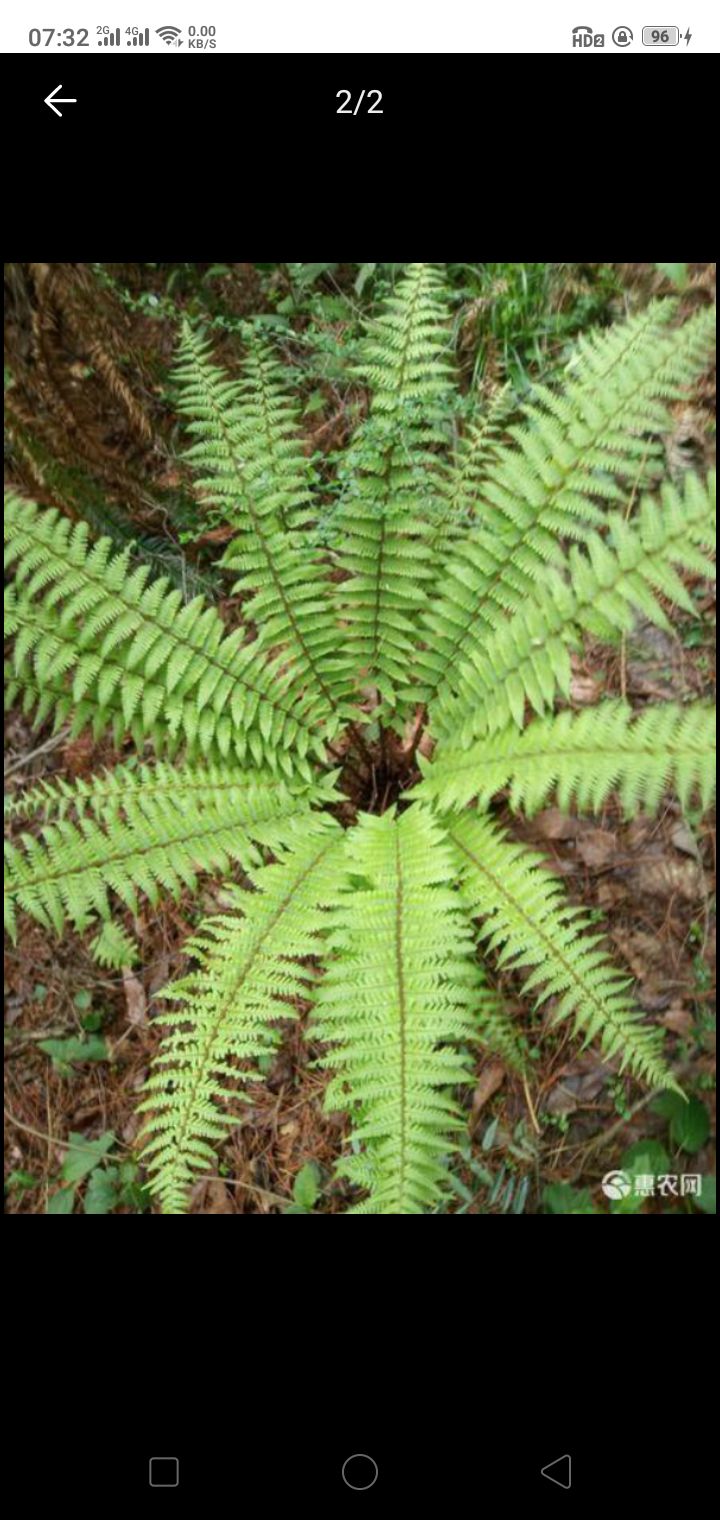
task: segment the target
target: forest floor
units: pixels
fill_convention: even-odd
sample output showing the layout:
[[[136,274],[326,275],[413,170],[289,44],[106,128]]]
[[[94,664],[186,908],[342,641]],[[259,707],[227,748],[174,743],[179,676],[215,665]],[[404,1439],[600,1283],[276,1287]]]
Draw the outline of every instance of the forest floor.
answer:
[[[142,961],[122,976],[103,971],[92,959],[84,935],[68,932],[60,941],[22,914],[18,942],[5,949],[5,1209],[14,1213],[41,1213],[67,1180],[68,1137],[89,1145],[107,1135],[112,1207],[118,1213],[150,1208],[133,1152],[140,1123],[134,1111],[160,1036],[153,1019],[160,987],[187,967],[182,944],[200,916],[217,909],[219,888],[205,879],[199,892],[125,918],[142,949]],[[579,818],[550,807],[512,829],[543,851],[576,902],[589,908],[607,933],[618,963],[634,978],[639,1008],[667,1031],[666,1052],[686,1091],[706,1107],[714,1136],[715,820],[668,801],[657,817],[625,822],[614,803],[594,818]],[[480,1057],[468,1102],[470,1139],[454,1170],[458,1212],[498,1212],[540,1212],[547,1187],[569,1182],[599,1199],[598,1182],[638,1140],[658,1140],[668,1152],[672,1171],[714,1172],[710,1135],[690,1153],[680,1153],[650,1095],[602,1061],[595,1047],[582,1052],[564,1031],[543,1036],[531,1081],[524,1084],[494,1058]],[[175,335],[171,320],[139,308],[124,314],[124,342],[140,354],[146,381],[134,420],[117,384],[95,385],[77,320],[57,321],[39,339],[37,316],[30,316],[28,344],[43,339],[48,380],[72,400],[76,452],[118,498],[131,492],[142,529],[171,543],[158,502],[178,485],[178,431],[159,380],[171,358]],[[319,1184],[318,1212],[338,1212],[346,1208],[346,1185],[331,1180],[346,1126],[342,1116],[322,1114],[322,1094],[327,1078],[310,1066],[317,1049],[303,1040],[303,1023],[291,1023],[262,1087],[252,1087],[218,1159],[216,1174],[195,1185],[192,1212],[281,1212],[292,1206],[294,1181],[307,1162],[314,1163]],[[617,652],[587,641],[582,658],[575,659],[571,701],[577,710],[606,696],[625,696],[633,705],[714,694],[715,595],[707,583],[688,580],[696,612],[675,616],[672,636],[642,622]],[[6,793],[46,778],[83,778],[123,758],[109,742],[33,728],[18,711],[10,712],[5,729]],[[713,462],[714,373],[680,406],[667,454],[671,475]],[[324,405],[306,416],[308,448],[314,454],[339,446],[350,424],[332,385],[319,385]],[[260,300],[252,266],[234,266],[233,294],[239,319],[256,311]],[[644,301],[659,285],[652,266],[618,266],[619,276],[634,301]],[[689,303],[715,293],[711,266],[690,266],[697,287],[686,296]],[[643,1211],[690,1211],[689,1200],[651,1198]],[[532,1047],[548,1013],[522,1017]],[[197,572],[203,574],[222,530],[210,530]],[[89,1042],[96,1059],[73,1059],[71,1040]],[[510,1007],[520,1011],[516,984],[507,976],[503,985]],[[32,489],[11,459],[9,483]],[[84,1206],[81,1185],[74,1209]]]

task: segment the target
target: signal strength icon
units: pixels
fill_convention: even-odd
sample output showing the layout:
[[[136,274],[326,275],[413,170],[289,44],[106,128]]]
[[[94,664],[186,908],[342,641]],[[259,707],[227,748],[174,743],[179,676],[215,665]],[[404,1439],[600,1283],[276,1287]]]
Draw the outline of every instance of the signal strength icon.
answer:
[[[160,36],[163,41],[169,46],[174,44],[178,46],[183,45],[176,40],[180,37],[181,29],[173,26],[163,26],[155,30],[156,34]]]

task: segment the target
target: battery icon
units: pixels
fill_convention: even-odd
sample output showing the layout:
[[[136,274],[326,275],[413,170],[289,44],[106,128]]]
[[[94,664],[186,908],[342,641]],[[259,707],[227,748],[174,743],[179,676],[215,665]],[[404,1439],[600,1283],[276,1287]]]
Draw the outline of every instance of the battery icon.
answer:
[[[675,26],[644,26],[642,30],[642,45],[650,47],[673,47],[679,44],[679,28]]]

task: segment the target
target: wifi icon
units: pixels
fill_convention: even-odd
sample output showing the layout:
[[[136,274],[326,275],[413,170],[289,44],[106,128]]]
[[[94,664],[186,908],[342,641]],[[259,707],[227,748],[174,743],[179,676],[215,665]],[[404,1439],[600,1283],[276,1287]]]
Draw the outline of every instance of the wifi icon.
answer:
[[[181,29],[173,26],[162,26],[155,31],[167,45],[172,45],[180,35]]]

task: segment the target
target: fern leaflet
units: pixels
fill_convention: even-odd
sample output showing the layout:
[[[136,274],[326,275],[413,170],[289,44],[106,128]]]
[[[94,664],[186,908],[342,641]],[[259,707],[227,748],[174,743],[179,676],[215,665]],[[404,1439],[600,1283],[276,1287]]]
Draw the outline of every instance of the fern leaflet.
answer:
[[[425,778],[414,794],[424,800],[437,800],[444,809],[461,808],[474,798],[485,808],[494,794],[509,786],[511,807],[533,814],[555,793],[558,807],[566,811],[573,801],[580,808],[599,814],[611,791],[617,791],[629,817],[641,808],[656,811],[665,792],[672,787],[686,810],[696,792],[705,808],[711,805],[715,789],[715,713],[709,705],[695,702],[684,708],[670,703],[635,716],[626,703],[607,701],[576,716],[568,711],[535,722],[521,732],[514,725],[476,742],[468,749],[443,745],[439,762],[433,766],[419,756]]]
[[[238,1120],[227,1107],[231,1083],[246,1082],[259,1076],[254,1063],[278,1042],[277,1020],[298,1016],[294,1000],[307,998],[314,973],[297,961],[318,953],[326,920],[322,905],[333,901],[338,879],[337,858],[343,835],[338,825],[321,815],[289,833],[275,865],[249,869],[255,892],[228,889],[239,912],[208,918],[187,946],[199,967],[166,989],[164,996],[181,1004],[180,1010],[164,1014],[160,1021],[169,1028],[139,1109],[150,1114],[145,1124],[143,1155],[151,1176],[151,1186],[168,1214],[185,1212],[188,1190],[197,1172],[206,1170],[213,1157],[213,1147]]]
[[[324,794],[304,785],[295,788],[268,778],[227,773],[223,783],[182,767],[175,772],[175,786],[168,788],[166,776],[143,767],[133,779],[122,766],[118,775],[111,774],[91,787],[53,788],[44,805],[53,804],[56,818],[41,827],[39,838],[23,833],[21,849],[6,841],[6,867],[4,893],[6,926],[14,935],[16,902],[41,923],[61,933],[66,917],[82,930],[96,917],[109,917],[109,888],[136,913],[138,889],[156,903],[161,887],[176,896],[182,886],[196,886],[196,870],[226,872],[235,859],[246,871],[258,857],[255,842],[274,848],[297,813],[308,813],[310,798],[318,799]],[[64,814],[72,807],[78,816],[75,824]]]
[[[377,688],[391,708],[395,703],[395,685],[403,682],[415,639],[415,616],[432,573],[432,554],[426,541],[431,530],[427,511],[433,446],[444,438],[439,403],[448,393],[450,367],[443,353],[447,340],[443,325],[445,294],[440,276],[427,266],[412,266],[367,343],[357,374],[374,388],[370,417],[359,430],[349,453],[349,479],[336,520],[341,533],[337,558],[348,577],[338,588],[339,613],[346,626],[339,666]]]
[[[312,1030],[334,1045],[324,1064],[336,1071],[325,1100],[328,1108],[341,1107],[352,1112],[354,1140],[365,1142],[364,1154],[341,1163],[342,1173],[370,1187],[370,1197],[350,1212],[417,1213],[440,1196],[446,1170],[439,1159],[453,1147],[451,1137],[462,1124],[447,1087],[467,1076],[467,1058],[447,1043],[473,1038],[472,998],[479,979],[471,958],[471,933],[451,886],[452,861],[445,841],[428,813],[414,807],[396,819],[392,809],[379,817],[364,815],[348,842],[345,886],[332,916],[328,966],[320,987]]]
[[[660,502],[645,497],[637,518],[629,522],[618,514],[610,519],[607,541],[594,534],[583,551],[574,545],[567,560],[568,579],[556,571],[548,572],[543,590],[487,639],[481,651],[463,664],[453,682],[458,694],[439,701],[431,714],[434,730],[466,746],[485,731],[495,732],[511,721],[522,727],[526,699],[541,716],[552,703],[558,687],[565,697],[569,696],[570,668],[568,643],[581,627],[606,640],[632,629],[636,612],[640,612],[664,629],[670,626],[656,593],[691,611],[692,601],[673,565],[712,578],[715,569],[707,553],[714,543],[715,475],[712,471],[705,485],[692,475],[687,478],[683,497],[669,483],[663,487]]]
[[[120,707],[128,729],[133,723],[152,734],[159,711],[172,739],[180,734],[188,748],[208,754],[215,744],[222,755],[251,760],[290,773],[301,768],[308,749],[324,755],[319,728],[327,713],[322,696],[311,688],[299,698],[287,689],[292,679],[253,644],[243,645],[244,629],[228,634],[217,612],[199,597],[183,606],[182,595],[163,578],[151,582],[146,565],[128,575],[129,550],[111,557],[111,540],[102,538],[89,550],[85,523],[73,527],[54,510],[45,511],[11,494],[5,498],[6,564],[14,564],[17,589],[6,602],[6,630],[16,635],[15,660],[18,674],[26,673],[30,657],[35,678],[42,685],[74,670],[72,692],[75,702],[88,699],[112,721]]]
[[[310,681],[331,711],[341,703],[348,690],[327,659],[337,648],[337,628],[328,591],[328,572],[300,531],[287,525],[302,517],[307,493],[298,445],[294,441],[295,415],[278,382],[279,367],[266,347],[257,340],[245,363],[240,384],[228,382],[209,357],[210,345],[185,326],[178,377],[183,383],[181,408],[192,417],[189,430],[200,437],[187,455],[203,472],[199,483],[209,500],[220,504],[236,532],[220,563],[241,574],[232,590],[250,594],[244,614],[259,626],[257,648],[283,648],[282,667],[291,666],[292,680],[286,678],[287,700],[302,702]]]
[[[535,401],[525,407],[526,425],[508,429],[514,441],[496,450],[478,487],[477,521],[445,564],[443,595],[423,613],[426,649],[417,654],[420,685],[412,689],[417,701],[442,701],[452,689],[457,666],[480,649],[507,612],[515,611],[544,579],[549,565],[562,563],[561,537],[586,539],[591,526],[601,527],[606,520],[598,500],[622,501],[625,494],[617,480],[637,487],[646,472],[644,460],[654,461],[660,448],[655,436],[669,430],[671,418],[666,403],[707,365],[714,327],[714,312],[702,311],[677,331],[658,330],[655,323],[642,324],[639,341],[624,346],[606,371],[602,390],[582,372],[559,397],[544,388],[535,388]]]
[[[653,1087],[677,1087],[660,1055],[662,1032],[644,1025],[626,992],[628,982],[600,947],[602,936],[579,932],[590,927],[587,913],[567,903],[561,882],[544,870],[544,858],[505,838],[486,816],[470,815],[448,828],[448,835],[454,844],[464,897],[472,913],[481,917],[480,935],[490,950],[498,951],[498,966],[532,968],[523,986],[526,995],[544,983],[543,993],[535,1000],[538,1006],[552,996],[559,1000],[549,1019],[551,1027],[572,1016],[575,1034],[582,1034],[585,1043],[597,1038],[606,1059],[619,1058],[621,1071],[627,1068]]]

